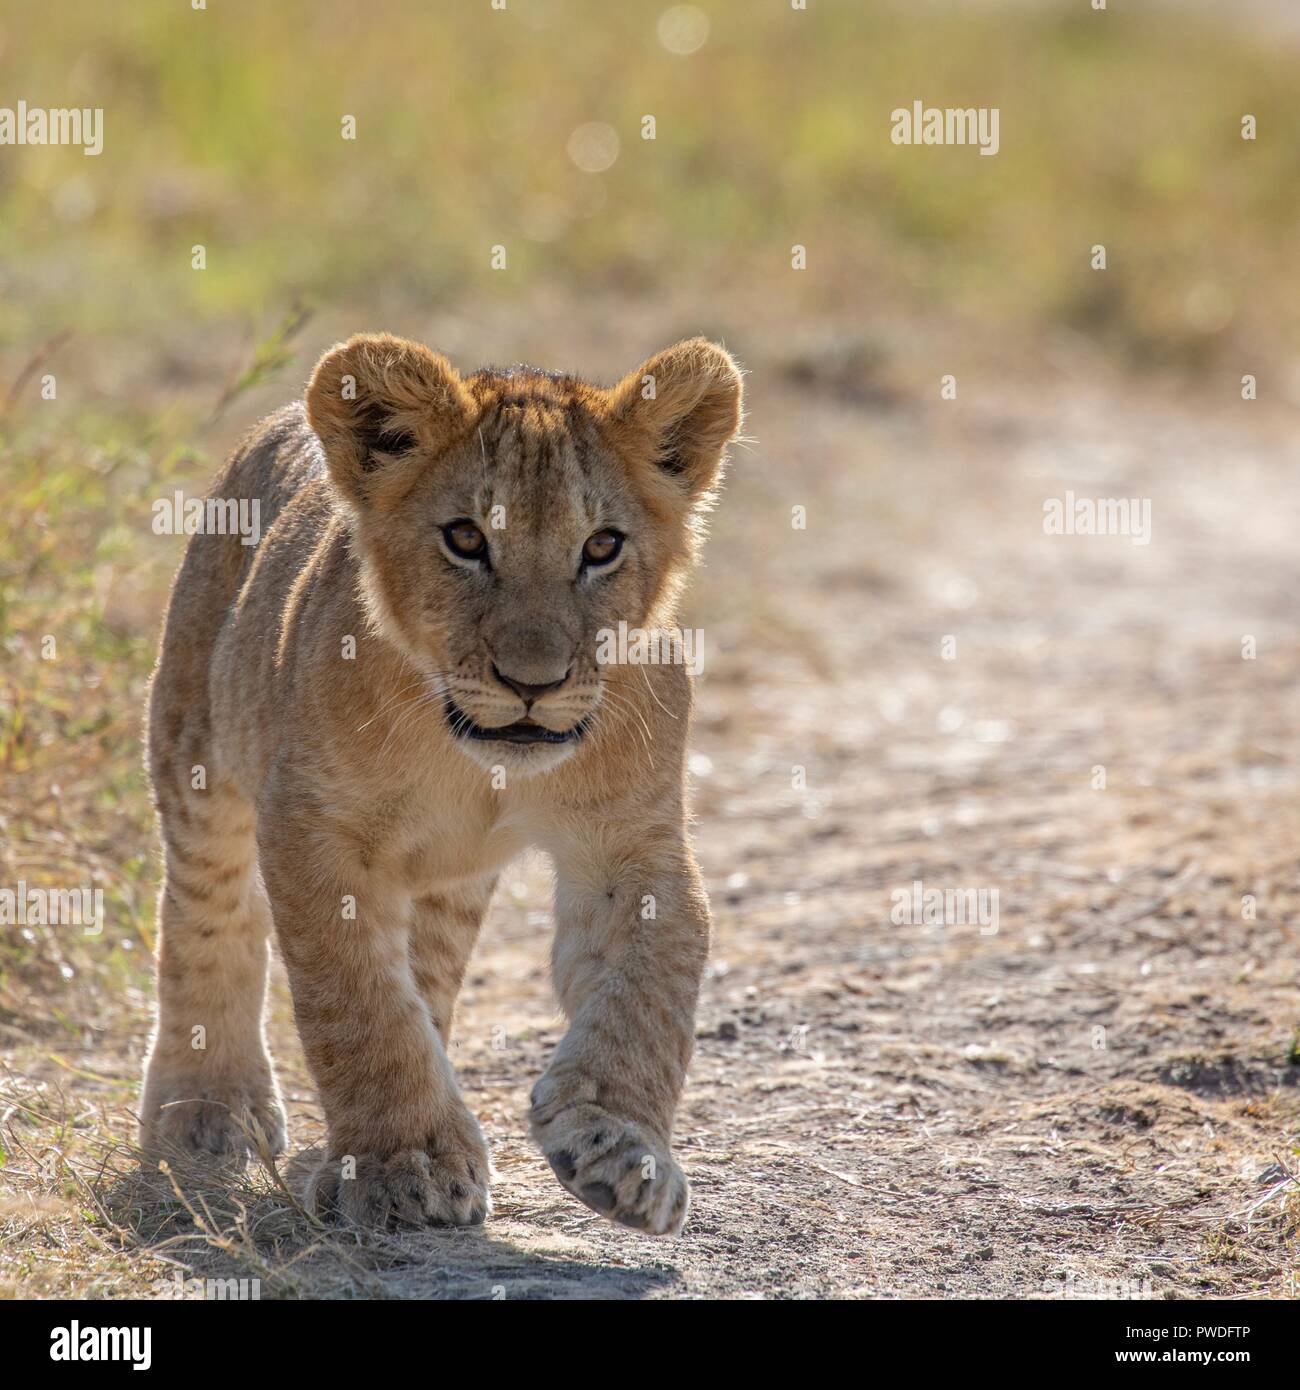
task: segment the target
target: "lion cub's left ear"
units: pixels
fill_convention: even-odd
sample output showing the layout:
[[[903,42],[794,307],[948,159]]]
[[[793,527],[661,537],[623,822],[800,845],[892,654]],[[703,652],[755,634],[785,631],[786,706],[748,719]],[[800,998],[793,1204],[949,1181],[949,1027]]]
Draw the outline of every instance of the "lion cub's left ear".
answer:
[[[609,392],[609,414],[626,446],[684,486],[692,502],[711,489],[720,474],[726,446],[738,434],[742,417],[742,378],[736,363],[723,348],[703,338],[693,338],[656,354]]]

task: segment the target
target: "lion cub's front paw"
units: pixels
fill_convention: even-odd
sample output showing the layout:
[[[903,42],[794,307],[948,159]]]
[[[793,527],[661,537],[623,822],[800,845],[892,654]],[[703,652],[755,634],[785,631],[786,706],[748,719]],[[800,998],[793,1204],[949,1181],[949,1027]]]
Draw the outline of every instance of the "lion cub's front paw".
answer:
[[[198,1158],[233,1166],[243,1165],[250,1156],[264,1150],[269,1158],[284,1151],[286,1135],[283,1111],[273,1090],[259,1085],[219,1087],[177,1086],[169,1088],[175,1098],[167,1098],[168,1088],[152,1088],[143,1107],[141,1147],[150,1157],[171,1159]]]
[[[321,1218],[339,1217],[356,1226],[389,1230],[404,1226],[468,1226],[482,1223],[490,1211],[487,1153],[456,1150],[434,1153],[422,1148],[380,1157],[365,1155],[327,1160],[312,1174],[307,1191],[307,1205]]]
[[[640,1124],[617,1116],[593,1103],[578,1103],[554,1111],[535,1102],[530,1117],[533,1136],[564,1187],[598,1213],[618,1223],[652,1234],[678,1233],[683,1227],[689,1208],[689,1184],[665,1143]]]

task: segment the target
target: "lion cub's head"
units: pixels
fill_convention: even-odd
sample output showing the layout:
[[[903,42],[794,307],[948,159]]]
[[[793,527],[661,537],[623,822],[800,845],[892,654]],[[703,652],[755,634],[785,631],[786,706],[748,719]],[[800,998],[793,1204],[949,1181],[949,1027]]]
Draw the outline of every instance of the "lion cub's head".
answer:
[[[741,412],[741,374],[725,350],[698,338],[660,352],[610,390],[524,367],[460,377],[447,360],[421,345],[385,335],[360,335],[322,357],[305,395],[308,418],[324,447],[332,483],[353,512],[367,605],[376,624],[433,682],[461,747],[485,766],[504,763],[520,771],[541,772],[567,757],[598,716],[607,670],[596,661],[602,629],[653,628],[671,617],[674,600]]]

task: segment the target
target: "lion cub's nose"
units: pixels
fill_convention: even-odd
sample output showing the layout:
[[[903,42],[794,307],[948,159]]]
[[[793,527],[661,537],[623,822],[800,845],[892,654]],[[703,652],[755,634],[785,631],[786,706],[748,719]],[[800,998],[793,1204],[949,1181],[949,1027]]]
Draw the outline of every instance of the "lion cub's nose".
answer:
[[[529,683],[518,680],[502,672],[494,663],[492,669],[495,677],[521,697],[529,708],[543,695],[562,686],[567,680],[570,672],[566,671],[565,675],[556,680],[544,683]]]

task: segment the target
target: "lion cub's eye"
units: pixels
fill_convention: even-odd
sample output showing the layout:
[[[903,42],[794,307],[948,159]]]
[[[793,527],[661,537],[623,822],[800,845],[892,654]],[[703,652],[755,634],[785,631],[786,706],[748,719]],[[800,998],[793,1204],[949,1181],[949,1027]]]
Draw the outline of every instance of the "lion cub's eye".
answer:
[[[458,556],[468,559],[478,559],[485,558],[487,553],[487,541],[480,529],[469,520],[458,520],[442,527],[444,538],[450,550]]]
[[[584,565],[597,566],[607,564],[617,557],[622,547],[624,537],[618,532],[611,530],[601,530],[590,536],[584,545],[582,555]]]

